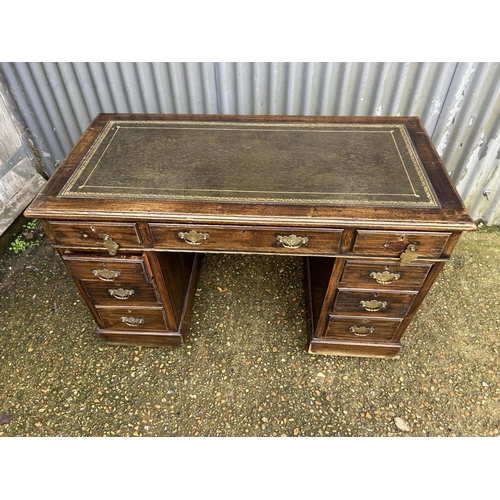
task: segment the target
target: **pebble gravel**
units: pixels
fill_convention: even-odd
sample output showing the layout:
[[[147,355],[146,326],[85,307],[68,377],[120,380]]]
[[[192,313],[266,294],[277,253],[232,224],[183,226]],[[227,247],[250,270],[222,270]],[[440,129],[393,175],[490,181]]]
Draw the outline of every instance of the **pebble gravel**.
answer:
[[[47,240],[19,255],[7,250],[0,259],[0,436],[358,436],[411,437],[420,436],[498,436],[500,425],[500,368],[498,348],[500,329],[500,233],[496,230],[484,230],[465,234],[403,338],[403,351],[393,360],[315,355],[306,353],[307,323],[303,260],[293,257],[210,254],[204,258],[186,345],[182,348],[111,347],[102,344],[95,336],[95,323],[59,258]]]

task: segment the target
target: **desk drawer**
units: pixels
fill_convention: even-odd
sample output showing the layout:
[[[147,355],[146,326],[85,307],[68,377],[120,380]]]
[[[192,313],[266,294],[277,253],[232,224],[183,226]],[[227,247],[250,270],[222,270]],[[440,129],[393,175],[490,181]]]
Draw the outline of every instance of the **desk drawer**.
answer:
[[[301,228],[262,228],[231,226],[210,226],[176,225],[153,223],[150,226],[155,248],[206,252],[213,251],[227,251],[241,252],[250,251],[266,253],[315,254],[325,254],[329,255],[338,253],[342,234],[342,229],[316,229],[312,230]]]
[[[149,282],[149,278],[143,258],[138,256],[123,256],[115,258],[96,255],[80,254],[64,254],[63,259],[73,278],[82,280],[93,281],[119,282],[123,281],[130,282],[145,283]]]
[[[81,280],[81,283],[92,302],[96,305],[131,306],[145,306],[158,304],[159,300],[154,282],[150,283],[145,283],[118,281],[110,283],[106,282]]]
[[[414,245],[417,256],[423,258],[439,258],[442,253],[451,233],[439,233],[410,231],[406,232],[363,230],[357,230],[352,253],[359,255],[398,257],[406,250],[409,245]]]
[[[401,323],[401,320],[393,320],[370,318],[335,316],[331,315],[325,335],[327,337],[352,341],[391,341]]]
[[[424,263],[410,264],[406,266],[402,266],[397,263],[386,261],[356,261],[348,260],[345,265],[339,288],[353,288],[383,290],[398,290],[415,291],[419,290],[425,279],[432,265]]]
[[[374,292],[361,291],[339,290],[333,306],[333,313],[345,315],[359,315],[380,317],[379,316],[398,318],[405,316],[416,295],[408,293]]]
[[[155,308],[132,308],[122,307],[118,308],[98,307],[96,309],[100,317],[105,328],[120,330],[135,331],[166,331],[167,329],[163,308],[159,307]]]
[[[98,249],[106,251],[111,255],[116,255],[119,249],[124,248],[137,248],[142,246],[142,244],[135,223],[79,222],[49,222],[49,231],[55,243],[66,246]]]

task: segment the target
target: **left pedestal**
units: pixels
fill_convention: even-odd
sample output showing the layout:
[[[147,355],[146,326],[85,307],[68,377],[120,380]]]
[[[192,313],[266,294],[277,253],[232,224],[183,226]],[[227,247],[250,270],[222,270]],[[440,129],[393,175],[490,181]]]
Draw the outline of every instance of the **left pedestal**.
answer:
[[[79,290],[98,324],[97,334],[106,344],[119,345],[166,346],[171,347],[183,345],[189,322],[189,318],[201,262],[202,254],[164,252],[166,253],[146,252],[138,254],[129,253],[112,256],[57,248]]]

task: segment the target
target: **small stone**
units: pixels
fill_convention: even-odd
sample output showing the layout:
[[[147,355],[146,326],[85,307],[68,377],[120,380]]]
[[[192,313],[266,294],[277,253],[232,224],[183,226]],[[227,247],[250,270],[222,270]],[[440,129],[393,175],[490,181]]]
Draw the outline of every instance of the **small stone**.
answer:
[[[325,375],[321,372],[320,372],[316,375],[318,376],[316,377],[325,378]]]
[[[1,413],[0,416],[0,424],[3,425],[7,424],[10,422],[11,418],[9,413]]]
[[[395,417],[394,420],[394,422],[397,428],[402,431],[405,432],[410,432],[411,429],[409,425],[403,418],[399,417]]]

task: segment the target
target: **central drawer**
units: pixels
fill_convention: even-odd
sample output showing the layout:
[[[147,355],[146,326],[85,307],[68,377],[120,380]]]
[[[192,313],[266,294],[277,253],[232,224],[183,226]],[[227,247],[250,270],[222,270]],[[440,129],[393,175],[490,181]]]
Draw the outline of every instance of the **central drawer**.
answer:
[[[208,252],[212,251],[241,252],[249,251],[262,253],[335,255],[339,253],[340,244],[342,233],[342,229],[309,229],[289,227],[285,228],[262,228],[239,226],[214,226],[176,225],[157,223],[149,224],[153,239],[155,248],[162,249]]]

